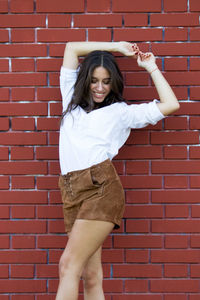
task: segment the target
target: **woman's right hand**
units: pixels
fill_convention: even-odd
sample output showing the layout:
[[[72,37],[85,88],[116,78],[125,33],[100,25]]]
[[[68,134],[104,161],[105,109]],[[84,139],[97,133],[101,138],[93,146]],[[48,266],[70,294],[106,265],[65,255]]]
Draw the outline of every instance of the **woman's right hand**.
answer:
[[[135,58],[137,58],[137,56],[139,52],[139,48],[136,43],[131,43],[122,41],[118,43],[118,49],[115,49],[126,56],[131,56]]]

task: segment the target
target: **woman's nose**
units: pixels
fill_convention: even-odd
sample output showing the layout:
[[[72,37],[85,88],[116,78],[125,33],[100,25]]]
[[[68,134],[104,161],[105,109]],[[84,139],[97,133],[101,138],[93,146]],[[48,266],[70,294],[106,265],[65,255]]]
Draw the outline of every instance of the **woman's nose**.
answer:
[[[103,88],[103,86],[102,82],[98,82],[97,85],[98,92],[99,90],[100,92]]]

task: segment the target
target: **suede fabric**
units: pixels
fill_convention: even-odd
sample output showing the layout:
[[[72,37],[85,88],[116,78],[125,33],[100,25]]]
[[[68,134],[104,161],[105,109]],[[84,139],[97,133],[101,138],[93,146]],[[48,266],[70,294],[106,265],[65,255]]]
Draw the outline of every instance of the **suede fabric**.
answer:
[[[124,191],[118,175],[111,161],[108,159],[103,162],[86,169],[70,172],[65,175],[60,175],[59,180],[59,185],[61,193],[63,205],[63,209],[65,228],[66,232],[70,232],[76,219],[98,220],[111,222],[115,224],[114,229],[119,229],[124,210],[125,204]]]

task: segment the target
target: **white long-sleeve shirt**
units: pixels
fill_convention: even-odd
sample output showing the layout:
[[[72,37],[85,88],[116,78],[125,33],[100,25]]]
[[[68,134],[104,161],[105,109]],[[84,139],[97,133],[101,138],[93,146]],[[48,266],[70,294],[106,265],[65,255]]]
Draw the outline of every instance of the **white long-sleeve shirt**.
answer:
[[[120,147],[126,142],[132,128],[141,128],[150,124],[154,125],[165,116],[160,111],[156,103],[157,99],[147,104],[135,104],[129,105],[124,102],[118,102],[92,111],[88,113],[86,112],[79,106],[70,113],[66,114],[60,129],[59,148],[59,153],[61,174],[65,174],[72,171],[84,169],[108,159],[112,160],[114,156],[116,156]],[[60,85],[62,97],[63,111],[65,111],[72,97],[74,89],[74,85],[77,77],[77,70],[73,70],[62,67],[60,75]]]

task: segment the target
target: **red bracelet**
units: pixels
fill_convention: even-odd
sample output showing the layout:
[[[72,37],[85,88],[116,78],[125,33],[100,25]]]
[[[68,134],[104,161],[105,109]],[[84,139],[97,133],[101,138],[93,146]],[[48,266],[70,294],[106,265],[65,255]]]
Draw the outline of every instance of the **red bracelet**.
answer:
[[[158,69],[158,67],[154,69],[148,74],[151,74]]]

